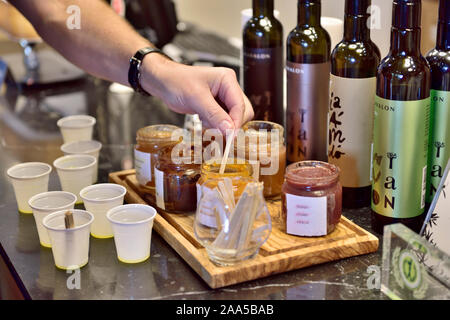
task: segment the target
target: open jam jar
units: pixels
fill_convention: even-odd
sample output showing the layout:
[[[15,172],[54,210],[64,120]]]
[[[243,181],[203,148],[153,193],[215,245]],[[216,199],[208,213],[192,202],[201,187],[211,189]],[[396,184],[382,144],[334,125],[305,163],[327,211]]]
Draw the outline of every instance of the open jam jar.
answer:
[[[200,178],[201,166],[201,159],[196,158],[194,145],[183,143],[161,149],[158,154],[158,159],[155,165],[155,186],[156,204],[159,208],[168,212],[179,213],[186,213],[195,212],[197,204],[195,200],[197,198],[196,191],[196,186],[197,182]]]
[[[272,122],[264,121],[250,121],[243,126],[244,139],[239,139],[239,135],[235,141],[235,153],[238,158],[244,158],[252,164],[256,162],[255,170],[258,170],[259,181],[264,183],[264,189],[263,193],[265,198],[272,198],[280,196],[283,183],[286,166],[286,148],[284,138],[284,128],[280,125]]]
[[[326,235],[335,230],[337,224],[339,223],[342,211],[342,187],[339,181],[340,169],[332,164],[316,161],[305,161],[296,163],[287,166],[285,177],[285,181],[282,188],[282,221],[288,234],[313,237]]]
[[[155,125],[142,128],[137,131],[137,135],[136,137],[137,143],[134,154],[135,154],[135,161],[136,177],[141,187],[142,191],[145,195],[146,200],[152,204],[156,204],[155,191],[154,167],[158,157],[158,151],[165,147],[175,145],[181,141],[172,141],[172,135],[176,130],[180,130],[179,127],[171,125],[165,125]]]
[[[218,187],[220,181],[224,181],[225,177],[230,179],[233,187],[233,192],[236,204],[244,191],[248,183],[256,181],[252,176],[253,172],[252,167],[249,163],[235,163],[226,165],[224,174],[220,174],[220,163],[214,160],[210,160],[202,165],[201,176],[197,183],[197,204],[199,203],[203,193],[209,192]],[[200,217],[198,217],[203,224],[212,228],[216,227],[216,220],[215,216],[202,213]]]

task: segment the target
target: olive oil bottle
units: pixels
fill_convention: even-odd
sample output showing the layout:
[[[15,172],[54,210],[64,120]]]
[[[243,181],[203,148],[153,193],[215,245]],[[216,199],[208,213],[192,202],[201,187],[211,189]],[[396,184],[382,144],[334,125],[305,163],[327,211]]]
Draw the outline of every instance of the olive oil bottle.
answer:
[[[255,115],[254,119],[274,122],[284,126],[284,115],[283,96],[284,92],[283,81],[283,31],[282,24],[274,17],[274,0],[253,0],[253,16],[246,24],[243,31],[243,72],[244,92],[250,100],[254,109]]]
[[[381,59],[378,47],[371,41],[368,23],[370,19],[369,8],[372,0],[346,0],[345,7],[344,35],[343,39],[332,52],[331,61],[332,65],[330,95],[328,151],[328,161],[341,169],[341,182],[343,186],[343,206],[347,208],[370,207],[371,183],[371,153],[372,147],[374,102],[376,90],[376,79],[377,69]]]
[[[450,157],[450,1],[446,0],[440,0],[437,39],[436,47],[427,55],[427,59],[430,65],[431,71],[431,125],[429,151],[428,178],[426,202],[428,205],[432,202]]]
[[[321,25],[321,0],[298,0],[298,24],[290,33],[287,39],[287,113],[286,117],[287,129],[287,158],[289,163],[305,160],[313,160],[328,161],[328,155],[328,118],[329,86],[331,66],[330,60],[331,42],[329,34]]]
[[[391,47],[388,56],[383,59],[378,69],[374,119],[373,177],[372,188],[373,229],[381,234],[384,226],[393,223],[402,223],[418,233],[423,223],[425,203],[430,114],[430,69],[427,61],[421,54],[420,50],[421,28],[421,11],[422,5],[420,0],[393,0],[393,19],[391,35]]]

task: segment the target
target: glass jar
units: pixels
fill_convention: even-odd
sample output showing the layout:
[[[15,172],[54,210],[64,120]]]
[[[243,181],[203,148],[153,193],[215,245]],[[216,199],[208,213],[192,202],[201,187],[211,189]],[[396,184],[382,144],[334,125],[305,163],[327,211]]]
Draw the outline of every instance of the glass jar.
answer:
[[[217,265],[222,266],[229,266],[244,260],[251,259],[257,255],[261,247],[268,239],[272,229],[271,217],[263,196],[263,187],[262,183],[256,182],[250,182],[245,184],[245,188],[235,204],[229,205],[229,197],[231,190],[231,186],[224,186],[225,192],[221,191],[216,187],[208,192],[203,192],[196,213],[196,217],[194,223],[194,233],[196,238],[205,248],[208,256],[211,261]],[[215,223],[205,223],[204,216],[211,216]]]
[[[158,151],[162,148],[169,146],[173,146],[181,141],[172,141],[172,135],[175,131],[180,129],[179,127],[171,125],[155,125],[138,129],[136,138],[137,142],[134,153],[135,157],[135,161],[136,177],[147,201],[152,204],[156,204],[155,189],[154,167],[158,157]]]
[[[218,186],[220,181],[224,181],[225,178],[230,178],[232,183],[235,202],[239,199],[245,188],[248,183],[257,181],[252,176],[252,166],[246,162],[242,164],[236,163],[226,165],[224,174],[220,174],[220,163],[214,160],[210,160],[202,165],[201,176],[197,183],[197,203],[198,205],[203,194],[210,192]],[[200,217],[200,219],[204,224],[215,228],[215,217],[207,214]]]
[[[256,170],[259,170],[259,181],[264,183],[264,191],[263,193],[265,198],[272,198],[280,196],[283,183],[286,166],[286,149],[284,137],[284,128],[280,125],[272,122],[264,121],[251,121],[242,126],[245,136],[244,140],[238,136],[235,141],[235,153],[237,157],[244,158],[251,163],[256,162]]]
[[[155,177],[155,188],[156,204],[159,208],[172,213],[188,213],[196,211],[196,186],[197,182],[200,178],[201,166],[201,158],[196,160],[195,153],[195,149],[193,144],[180,143],[174,146],[169,146],[161,149],[158,153],[158,158],[156,162],[154,171]]]
[[[339,181],[340,170],[337,166],[323,162],[315,161],[304,161],[289,165],[286,170],[285,181],[282,188],[282,221],[287,233],[300,236],[323,236],[333,232],[340,220],[342,209],[342,187]]]

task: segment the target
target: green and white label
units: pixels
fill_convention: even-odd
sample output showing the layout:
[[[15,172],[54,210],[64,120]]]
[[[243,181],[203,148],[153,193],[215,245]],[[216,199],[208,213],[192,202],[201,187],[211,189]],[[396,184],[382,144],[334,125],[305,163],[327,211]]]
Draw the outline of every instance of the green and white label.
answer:
[[[414,101],[394,101],[381,98],[377,96],[375,100],[374,127],[374,143],[373,156],[372,209],[380,215],[396,218],[412,218],[420,215],[424,212],[425,202],[429,131],[430,109],[430,99]]]
[[[443,175],[450,156],[450,92],[444,91],[431,90],[431,124],[429,149],[428,178],[426,202],[430,203],[432,202]]]

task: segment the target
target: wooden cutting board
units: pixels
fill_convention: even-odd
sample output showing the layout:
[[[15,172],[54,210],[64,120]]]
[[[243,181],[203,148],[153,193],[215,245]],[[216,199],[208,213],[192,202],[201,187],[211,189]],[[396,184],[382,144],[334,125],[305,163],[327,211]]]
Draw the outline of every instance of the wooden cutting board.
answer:
[[[314,265],[377,251],[379,243],[378,238],[355,224],[343,216],[335,231],[325,237],[311,238],[306,238],[289,235],[281,231],[281,225],[276,222],[281,210],[281,200],[266,202],[273,219],[272,230],[270,237],[262,247],[256,257],[228,267],[220,267],[214,264],[209,260],[206,251],[196,239],[193,230],[194,214],[174,214],[160,210],[154,221],[154,229],[198,274],[211,288],[219,288],[268,276]],[[127,203],[134,203],[147,204],[143,198],[133,169],[109,174],[110,182],[123,185],[128,191],[125,198]]]

